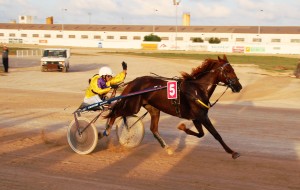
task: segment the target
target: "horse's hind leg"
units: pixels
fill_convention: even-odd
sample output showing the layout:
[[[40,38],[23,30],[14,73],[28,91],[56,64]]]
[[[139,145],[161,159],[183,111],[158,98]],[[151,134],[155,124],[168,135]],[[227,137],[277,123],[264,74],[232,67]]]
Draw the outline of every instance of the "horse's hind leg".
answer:
[[[173,154],[173,152],[165,142],[160,135],[158,131],[158,124],[160,115],[160,111],[157,109],[148,104],[143,106],[145,107],[145,108],[150,114],[151,118],[150,129],[154,136],[158,141],[162,147],[166,150],[169,155]]]
[[[104,132],[103,133],[104,136],[108,136],[114,123],[116,119],[116,117],[111,117],[113,118],[109,118],[106,124],[106,127]],[[99,133],[98,136],[99,138]]]
[[[195,136],[199,138],[203,137],[204,135],[204,134],[201,121],[197,120],[193,120],[193,122],[195,126],[198,131],[198,133],[195,132],[187,128],[186,129],[186,125],[182,123],[177,127],[180,130],[184,131],[186,134]]]
[[[138,113],[142,105],[141,100],[141,96],[137,96],[134,98],[124,99],[117,103],[115,105],[112,109],[112,110],[108,115],[108,122],[107,122],[105,131],[101,134],[98,133],[98,138],[100,138],[103,136],[108,136],[115,121],[118,117],[122,116],[123,118]],[[135,102],[135,104],[130,103],[132,102]],[[126,107],[126,109],[122,109],[125,107]]]

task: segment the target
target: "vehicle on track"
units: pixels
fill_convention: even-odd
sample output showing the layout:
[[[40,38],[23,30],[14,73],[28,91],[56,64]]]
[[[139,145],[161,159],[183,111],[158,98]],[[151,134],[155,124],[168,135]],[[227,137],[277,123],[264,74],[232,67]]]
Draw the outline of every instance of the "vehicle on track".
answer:
[[[57,71],[68,72],[69,68],[70,50],[71,49],[57,48],[50,48],[48,49],[44,49],[42,58],[41,59],[41,70],[42,72],[47,71]]]

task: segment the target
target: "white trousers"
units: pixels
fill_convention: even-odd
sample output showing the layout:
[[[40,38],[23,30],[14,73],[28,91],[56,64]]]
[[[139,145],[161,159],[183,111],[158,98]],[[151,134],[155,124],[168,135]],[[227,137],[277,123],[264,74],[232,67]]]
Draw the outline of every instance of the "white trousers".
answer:
[[[102,101],[98,95],[95,95],[89,98],[86,98],[85,96],[84,100],[84,104],[85,103],[90,105],[95,103],[102,102]]]

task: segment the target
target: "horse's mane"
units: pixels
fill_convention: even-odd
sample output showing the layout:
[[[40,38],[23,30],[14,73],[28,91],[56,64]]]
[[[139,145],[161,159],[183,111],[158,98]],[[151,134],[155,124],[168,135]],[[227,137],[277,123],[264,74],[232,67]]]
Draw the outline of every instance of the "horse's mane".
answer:
[[[218,60],[209,59],[205,59],[201,65],[195,68],[193,68],[191,73],[189,74],[185,72],[181,72],[181,74],[184,80],[194,79],[201,75],[202,72],[203,74],[208,71],[213,69],[212,68],[216,65],[214,64],[218,63]]]

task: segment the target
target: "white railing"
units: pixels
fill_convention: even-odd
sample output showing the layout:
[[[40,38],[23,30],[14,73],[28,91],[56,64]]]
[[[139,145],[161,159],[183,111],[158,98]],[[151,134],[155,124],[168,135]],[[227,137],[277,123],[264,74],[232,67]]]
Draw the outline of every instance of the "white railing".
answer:
[[[41,49],[30,49],[26,50],[16,50],[16,56],[18,57],[22,57],[37,56],[42,56],[43,52],[43,50]]]

